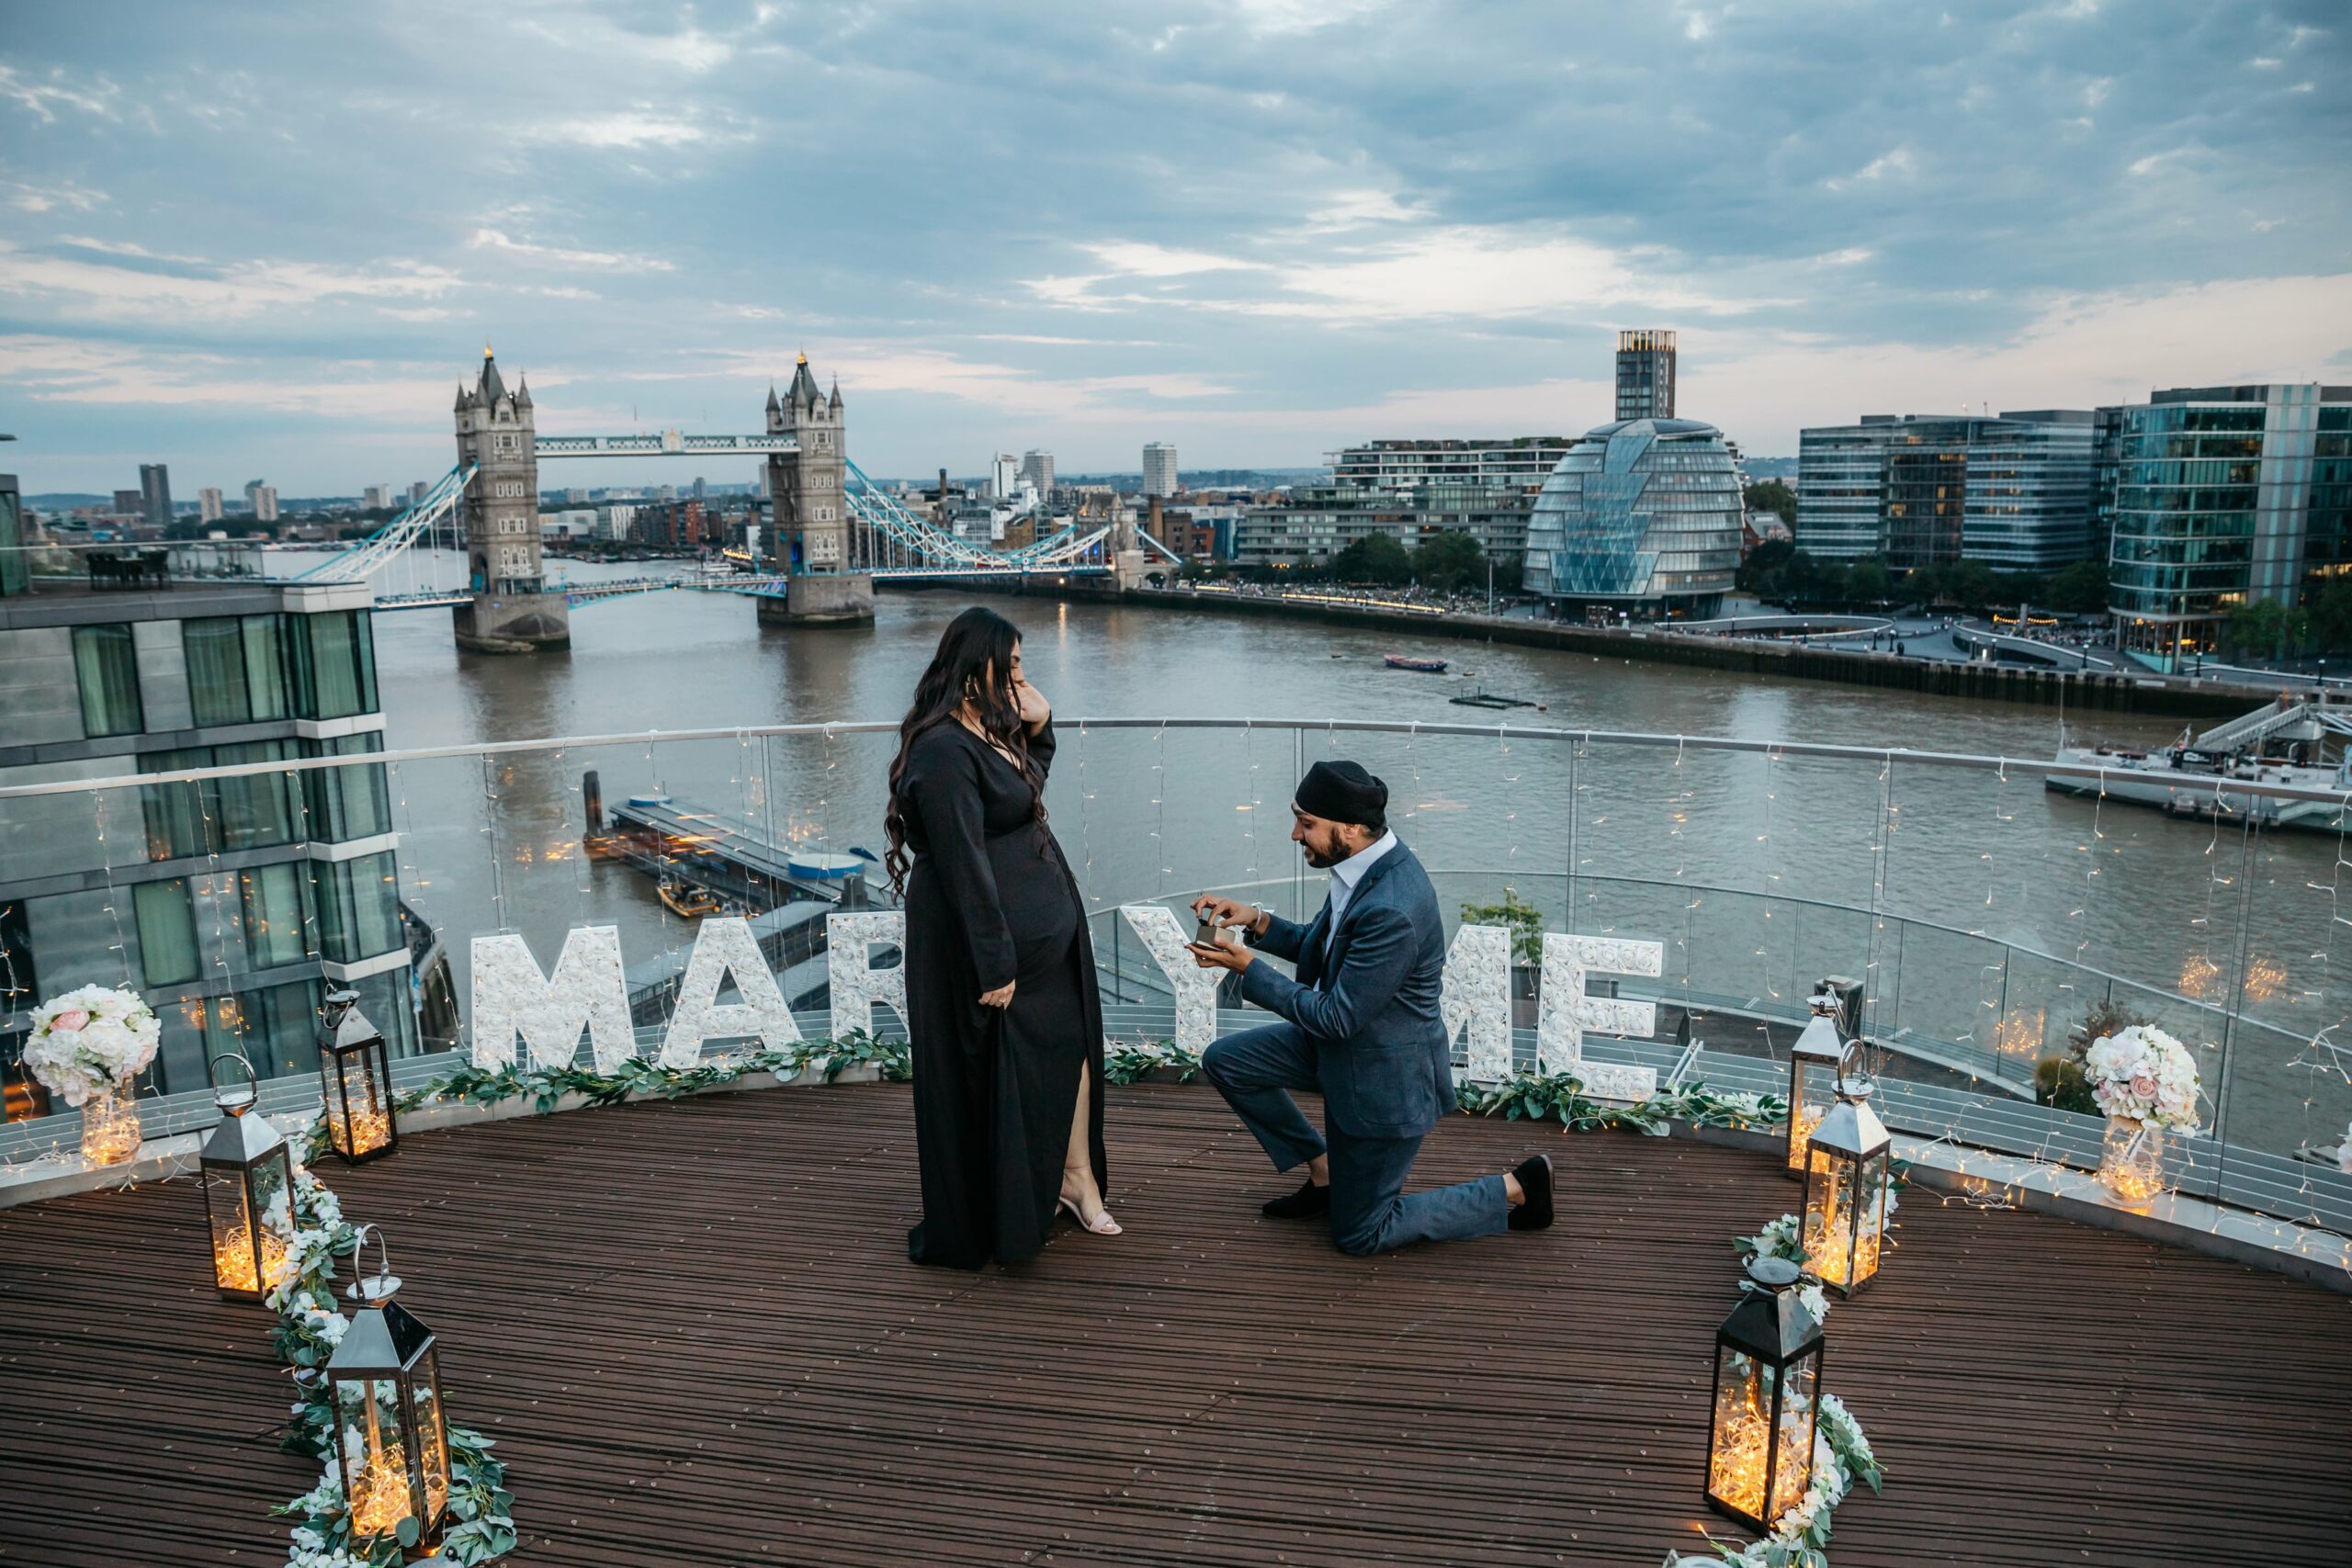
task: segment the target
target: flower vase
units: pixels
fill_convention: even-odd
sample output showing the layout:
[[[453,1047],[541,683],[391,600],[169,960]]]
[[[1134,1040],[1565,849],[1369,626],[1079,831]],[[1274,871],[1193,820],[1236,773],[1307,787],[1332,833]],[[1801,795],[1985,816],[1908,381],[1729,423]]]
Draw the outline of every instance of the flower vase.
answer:
[[[126,1079],[103,1082],[81,1106],[81,1153],[92,1165],[112,1165],[130,1160],[140,1149],[143,1134],[131,1086]]]
[[[2165,1131],[2155,1122],[2125,1116],[2109,1116],[2104,1134],[2099,1180],[2118,1201],[2128,1205],[2145,1204],[2165,1189],[2164,1162]]]

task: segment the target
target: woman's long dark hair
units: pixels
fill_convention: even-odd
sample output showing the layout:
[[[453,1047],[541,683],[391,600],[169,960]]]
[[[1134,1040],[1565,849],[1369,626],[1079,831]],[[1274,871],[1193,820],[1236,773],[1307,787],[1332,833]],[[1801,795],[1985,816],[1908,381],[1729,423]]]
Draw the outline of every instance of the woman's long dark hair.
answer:
[[[910,706],[900,726],[900,743],[888,773],[889,796],[885,822],[888,845],[885,863],[894,891],[902,893],[910,863],[907,850],[901,784],[907,760],[918,738],[938,725],[957,723],[957,711],[968,698],[983,731],[1010,753],[1035,795],[1035,820],[1044,821],[1043,782],[1029,756],[1012,674],[1012,654],[1021,638],[1017,626],[991,609],[976,605],[959,614],[945,628],[932,660],[917,683]]]

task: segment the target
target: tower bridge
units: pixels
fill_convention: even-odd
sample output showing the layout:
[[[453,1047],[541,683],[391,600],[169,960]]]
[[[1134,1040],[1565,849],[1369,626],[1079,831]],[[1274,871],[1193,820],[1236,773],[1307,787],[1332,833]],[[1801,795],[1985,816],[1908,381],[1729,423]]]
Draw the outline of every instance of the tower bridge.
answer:
[[[839,380],[821,392],[803,354],[784,394],[770,387],[762,431],[749,434],[690,434],[677,430],[612,435],[540,435],[526,378],[509,389],[488,347],[473,386],[458,386],[453,412],[458,461],[423,497],[377,532],[301,574],[314,580],[368,580],[447,522],[463,530],[468,580],[462,589],[378,595],[382,610],[449,607],[458,645],[483,652],[521,653],[568,647],[572,609],[608,599],[662,591],[728,592],[752,597],[761,621],[810,626],[869,622],[876,581],[1004,578],[1040,573],[1140,579],[1150,553],[1177,559],[1131,523],[1065,527],[1011,551],[975,544],[915,513],[869,479],[849,457]],[[574,583],[547,578],[538,520],[540,460],[737,455],[764,462],[771,525],[751,533],[751,575],[649,578],[618,582]]]

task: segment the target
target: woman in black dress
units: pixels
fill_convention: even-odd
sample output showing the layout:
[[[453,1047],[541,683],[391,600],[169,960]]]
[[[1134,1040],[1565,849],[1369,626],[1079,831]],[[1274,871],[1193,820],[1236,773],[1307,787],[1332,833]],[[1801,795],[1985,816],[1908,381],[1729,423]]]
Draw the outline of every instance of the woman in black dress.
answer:
[[[1091,948],[1076,883],[1046,821],[1042,793],[1056,744],[1047,701],[1023,679],[1018,629],[993,611],[975,606],[951,622],[917,688],[890,773],[887,867],[906,898],[909,1015],[923,1220],[909,1233],[914,1261],[968,1269],[1035,1258],[1060,1208],[1093,1234],[1117,1235],[1120,1228],[1102,1204],[1108,1176],[1101,1131],[1102,1023]]]

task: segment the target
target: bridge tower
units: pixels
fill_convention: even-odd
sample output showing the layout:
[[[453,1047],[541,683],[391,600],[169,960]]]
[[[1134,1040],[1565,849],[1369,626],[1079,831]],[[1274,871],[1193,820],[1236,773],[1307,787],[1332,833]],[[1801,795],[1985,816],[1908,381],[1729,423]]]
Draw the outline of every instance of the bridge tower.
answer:
[[[870,573],[852,570],[844,421],[837,379],[829,396],[821,393],[803,353],[784,399],[771,389],[766,409],[767,433],[794,437],[796,450],[770,455],[767,474],[773,521],[768,552],[773,568],[787,574],[785,596],[759,598],[758,614],[763,623],[796,625],[865,624],[874,619],[874,585]]]
[[[546,592],[537,516],[538,496],[533,404],[526,383],[510,393],[486,344],[480,377],[470,391],[459,384],[454,418],[459,467],[479,466],[461,500],[467,539],[469,603],[452,607],[455,639],[462,649],[492,653],[526,653],[569,647],[568,603],[563,592]]]

